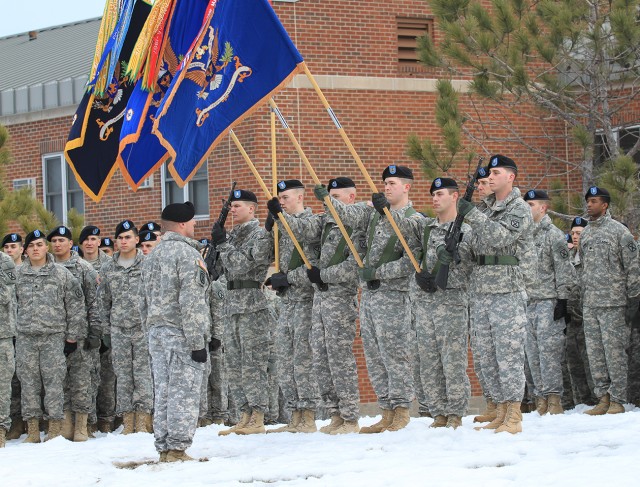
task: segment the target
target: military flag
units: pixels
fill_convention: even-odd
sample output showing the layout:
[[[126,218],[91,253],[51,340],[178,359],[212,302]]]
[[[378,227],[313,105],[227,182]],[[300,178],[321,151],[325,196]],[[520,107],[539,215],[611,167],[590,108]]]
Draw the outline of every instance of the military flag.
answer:
[[[209,21],[202,30],[196,42],[183,61],[157,112],[153,130],[169,153],[172,161],[169,165],[170,172],[179,185],[186,183],[206,159],[207,155],[233,127],[263,104],[280,89],[284,88],[291,78],[304,68],[303,59],[286,32],[267,0],[217,0]]]
[[[119,148],[120,131],[128,99],[134,87],[133,83],[126,82],[125,74],[126,62],[129,58],[133,47],[151,9],[150,3],[146,0],[136,0],[121,48],[115,50],[119,51],[118,59],[104,95],[99,95],[91,88],[84,96],[73,118],[71,128],[64,152],[66,160],[72,169],[80,186],[95,202],[100,200],[115,169]]]
[[[167,12],[168,16],[165,27],[167,35],[163,36],[162,30],[155,33],[158,38],[163,37],[162,45],[159,49],[161,60],[152,92],[148,91],[144,85],[144,77],[139,78],[129,99],[120,136],[120,153],[118,157],[118,164],[125,179],[135,189],[158,167],[168,159],[168,151],[151,131],[156,112],[176,73],[182,60],[201,30],[207,9],[212,0],[174,0],[173,4]],[[149,60],[154,57],[152,52]]]

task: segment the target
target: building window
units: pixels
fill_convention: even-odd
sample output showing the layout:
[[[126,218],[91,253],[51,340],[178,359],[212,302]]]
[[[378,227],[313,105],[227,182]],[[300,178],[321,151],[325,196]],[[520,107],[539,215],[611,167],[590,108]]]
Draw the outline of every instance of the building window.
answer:
[[[628,153],[636,143],[640,137],[640,126],[633,126],[629,127],[623,127],[614,129],[614,135],[621,153],[624,154]],[[597,132],[595,139],[595,164],[602,164],[611,158],[611,151],[608,146],[604,136],[601,132]],[[632,157],[637,164],[640,164],[640,151],[637,151]]]
[[[412,72],[424,70],[424,67],[418,63],[417,41],[418,37],[433,36],[433,19],[401,17],[397,17],[398,64],[401,71]]]
[[[82,189],[78,184],[71,169],[66,163],[62,153],[43,155],[44,206],[50,211],[55,214],[58,220],[65,225],[67,224],[67,214],[69,210],[73,208],[80,214],[84,214],[84,195]]]
[[[209,199],[208,176],[207,164],[203,164],[188,183],[181,189],[174,180],[166,165],[162,165],[162,182],[163,192],[162,196],[163,202],[163,207],[172,203],[181,203],[187,201],[191,201],[195,207],[196,219],[209,219]]]
[[[22,178],[18,179],[13,179],[13,191],[19,191],[25,188],[29,188],[31,191],[33,197],[35,198],[36,194],[36,178]]]

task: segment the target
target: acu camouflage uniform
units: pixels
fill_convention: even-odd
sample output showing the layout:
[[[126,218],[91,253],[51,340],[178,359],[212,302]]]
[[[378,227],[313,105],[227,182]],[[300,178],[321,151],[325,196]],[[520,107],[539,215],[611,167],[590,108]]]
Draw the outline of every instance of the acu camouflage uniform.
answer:
[[[16,333],[16,296],[15,292],[16,276],[16,269],[12,258],[0,252],[0,427],[9,432],[11,424],[10,411],[12,392],[12,381],[15,369],[15,358],[13,340]]]
[[[546,397],[550,394],[563,395],[562,363],[565,349],[565,324],[564,317],[556,321],[553,319],[554,309],[558,300],[569,300],[575,277],[569,257],[569,252],[563,232],[554,225],[549,216],[545,215],[533,228],[533,242],[537,255],[537,274],[532,286],[527,289],[528,298],[526,338],[525,344],[526,354],[534,385],[534,394],[539,397]]]
[[[620,223],[612,219],[609,210],[606,214],[588,224],[580,236],[579,255],[583,267],[581,279],[581,286],[583,294],[583,319],[586,344],[590,367],[594,382],[594,393],[599,399],[609,392],[610,400],[623,405],[627,400],[627,381],[628,359],[626,349],[629,343],[629,330],[625,317],[625,313],[629,298],[637,298],[640,294],[640,268],[637,245],[629,231]]]
[[[48,253],[45,265],[37,270],[32,267],[28,257],[16,270],[16,289],[18,309],[17,317],[16,362],[18,377],[21,383],[22,394],[21,398],[23,419],[42,418],[41,393],[44,386],[44,397],[45,419],[63,420],[63,385],[67,370],[65,357],[63,351],[66,340],[75,340],[79,343],[86,338],[87,328],[87,315],[83,292],[76,278],[64,267],[55,263],[52,255]],[[81,351],[79,347],[74,353]]]
[[[100,270],[100,282],[98,293],[105,326],[111,337],[113,366],[117,379],[117,401],[116,414],[121,415],[130,412],[138,411],[151,414],[153,406],[153,388],[150,362],[148,337],[143,329],[140,313],[142,294],[142,264],[145,257],[138,248],[133,264],[126,268],[119,264],[120,252],[116,252],[111,260],[105,263]]]
[[[197,425],[200,403],[200,390],[207,365],[192,360],[191,352],[205,348],[209,341],[210,319],[208,292],[209,281],[206,267],[198,250],[200,244],[194,240],[168,230],[150,255],[143,259],[141,313],[143,329],[148,333],[154,388],[154,432],[156,449],[160,452],[171,450],[185,450],[191,445]]]

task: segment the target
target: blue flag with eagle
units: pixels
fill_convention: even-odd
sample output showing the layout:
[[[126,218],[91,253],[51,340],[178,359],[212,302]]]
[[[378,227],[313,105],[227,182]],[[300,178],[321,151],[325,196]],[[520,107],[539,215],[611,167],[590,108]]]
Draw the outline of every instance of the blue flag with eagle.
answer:
[[[286,85],[294,75],[303,69],[303,59],[286,32],[267,0],[217,0],[210,21],[205,24],[195,44],[183,61],[157,112],[154,131],[173,159],[168,168],[178,184],[182,186],[191,178],[206,159],[208,154],[232,128],[252,113]]]

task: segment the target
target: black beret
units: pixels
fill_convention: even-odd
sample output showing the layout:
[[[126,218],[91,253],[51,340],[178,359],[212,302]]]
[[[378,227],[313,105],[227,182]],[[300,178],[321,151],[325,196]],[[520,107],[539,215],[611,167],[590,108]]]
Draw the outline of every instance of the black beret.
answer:
[[[45,239],[45,237],[44,233],[37,229],[33,231],[26,235],[24,242],[24,246],[28,248],[29,244],[35,240],[41,239]]]
[[[395,177],[414,180],[413,173],[411,169],[405,166],[393,165],[388,165],[384,170],[382,176],[383,181],[390,177]]]
[[[47,241],[51,241],[53,237],[57,237],[57,236],[66,238],[70,240],[72,240],[72,235],[70,230],[65,226],[58,226],[52,231],[47,235]]]
[[[195,206],[189,201],[182,203],[173,203],[166,206],[162,211],[161,218],[166,221],[181,223],[187,222],[193,219],[195,215]]]
[[[579,217],[574,218],[571,224],[571,228],[578,227],[585,227],[589,224],[587,220],[583,218],[578,216]]]
[[[1,246],[3,247],[8,243],[13,243],[22,242],[23,238],[22,240],[22,236],[16,233],[11,233],[4,236]]]
[[[489,167],[480,167],[477,172],[476,175],[476,180],[488,178],[490,174],[490,172]]]
[[[501,167],[510,168],[517,172],[517,166],[513,160],[509,157],[498,154],[491,156],[489,165],[489,169]]]
[[[140,242],[146,241],[145,242],[153,241],[157,241],[158,237],[153,231],[146,230],[139,232]]]
[[[457,182],[454,179],[450,178],[439,177],[439,178],[434,179],[430,188],[430,192],[433,196],[434,191],[441,189],[459,189]]]
[[[115,238],[117,239],[120,234],[128,231],[133,230],[135,234],[137,230],[134,223],[130,220],[125,220],[121,222],[116,226],[114,237]]]
[[[100,230],[98,227],[94,226],[87,226],[82,229],[82,230],[79,237],[79,244],[82,244],[88,237],[92,235],[95,236],[99,236],[100,234]]]
[[[284,180],[280,181],[277,185],[278,191],[277,189],[278,194],[285,191],[292,189],[304,189],[304,186],[301,181],[294,179],[290,180]]]
[[[231,201],[247,201],[252,202],[257,204],[258,202],[256,195],[252,192],[247,190],[234,190],[231,196]]]
[[[101,239],[100,247],[108,247],[113,249],[114,248],[114,244],[113,240],[108,237],[105,237]]]
[[[606,202],[610,202],[610,195],[609,191],[603,188],[596,186],[591,186],[587,191],[585,195],[585,201],[590,197],[602,197]]]
[[[149,222],[145,224],[140,227],[139,232],[141,233],[145,231],[158,232],[162,231],[161,230],[161,225],[155,222]]]
[[[345,177],[339,177],[328,180],[330,181],[327,186],[327,190],[335,189],[352,188],[356,188],[356,186],[352,179]]]
[[[524,199],[524,201],[537,200],[548,200],[550,199],[546,191],[542,190],[530,190],[525,194]]]

